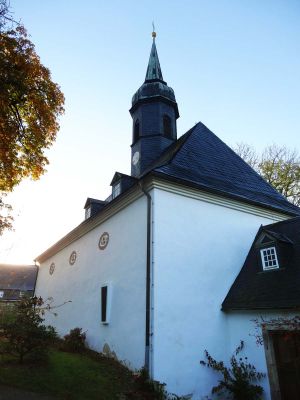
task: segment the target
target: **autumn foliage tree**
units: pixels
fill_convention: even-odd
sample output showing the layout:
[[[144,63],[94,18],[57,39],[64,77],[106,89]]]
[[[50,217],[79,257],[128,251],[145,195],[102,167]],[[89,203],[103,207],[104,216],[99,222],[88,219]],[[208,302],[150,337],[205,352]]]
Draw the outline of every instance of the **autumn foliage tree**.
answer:
[[[10,208],[3,200],[4,196],[9,192],[26,177],[37,179],[45,172],[45,168],[48,162],[45,152],[54,142],[59,129],[58,118],[64,111],[64,97],[58,85],[52,81],[50,71],[41,62],[35,50],[34,44],[29,40],[26,30],[23,26],[13,21],[9,12],[7,0],[0,0],[0,193],[0,234],[7,228],[11,227],[12,218],[7,212]]]
[[[292,203],[300,207],[300,156],[296,149],[292,150],[284,146],[279,146],[275,144],[266,147],[260,155],[254,148],[247,144],[243,143],[239,143],[234,147],[234,151],[241,157],[254,169],[269,183],[279,192],[287,198]]]

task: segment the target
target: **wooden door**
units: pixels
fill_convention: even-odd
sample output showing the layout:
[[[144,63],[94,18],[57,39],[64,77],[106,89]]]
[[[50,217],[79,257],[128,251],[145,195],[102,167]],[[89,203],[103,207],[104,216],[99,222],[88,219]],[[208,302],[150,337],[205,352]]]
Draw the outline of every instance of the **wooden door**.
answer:
[[[300,332],[283,331],[281,332],[274,332],[272,335],[274,349],[281,396],[281,400],[300,400]]]

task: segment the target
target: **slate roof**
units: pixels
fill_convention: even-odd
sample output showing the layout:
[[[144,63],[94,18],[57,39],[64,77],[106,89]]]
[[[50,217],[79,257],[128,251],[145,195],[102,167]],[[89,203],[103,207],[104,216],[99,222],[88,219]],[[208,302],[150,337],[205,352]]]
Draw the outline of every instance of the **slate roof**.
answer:
[[[218,194],[286,213],[292,216],[300,215],[300,209],[289,202],[270,185],[227,145],[223,142],[203,124],[199,122],[193,128],[180,138],[163,153],[161,157],[156,161],[145,171],[144,175],[150,172],[167,179],[176,181]]]
[[[20,291],[25,292],[33,292],[35,288],[36,279],[37,277],[38,267],[34,265],[18,265],[4,264],[0,264],[0,291],[4,291],[4,296],[1,300],[15,300],[19,298]]]
[[[259,309],[294,309],[300,307],[300,216],[266,226],[260,228],[252,245],[243,267],[237,277],[223,302],[222,307],[224,311],[232,310]],[[275,246],[280,268],[263,271],[260,253],[261,248],[271,247]],[[274,238],[273,244],[259,244],[259,239],[264,233],[268,234],[271,231],[279,236]],[[280,240],[284,237],[289,240]]]

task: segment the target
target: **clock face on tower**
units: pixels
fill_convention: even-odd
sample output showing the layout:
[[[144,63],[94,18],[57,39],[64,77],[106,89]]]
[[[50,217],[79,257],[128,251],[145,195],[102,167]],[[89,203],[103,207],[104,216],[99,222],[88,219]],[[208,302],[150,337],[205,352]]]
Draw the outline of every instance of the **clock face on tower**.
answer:
[[[135,166],[138,162],[140,158],[140,154],[137,150],[133,155],[132,160],[132,164]]]

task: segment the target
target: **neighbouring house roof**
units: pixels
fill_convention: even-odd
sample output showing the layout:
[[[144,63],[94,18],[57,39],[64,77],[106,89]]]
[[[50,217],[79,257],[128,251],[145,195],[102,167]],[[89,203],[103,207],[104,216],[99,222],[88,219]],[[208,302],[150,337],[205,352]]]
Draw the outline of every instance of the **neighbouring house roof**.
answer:
[[[259,309],[294,309],[300,307],[300,216],[283,221],[265,226],[261,226],[258,232],[243,266],[222,304],[223,311],[232,310]],[[279,265],[279,268],[267,270],[263,271],[260,250],[271,246],[275,247]],[[266,233],[267,237],[271,231],[273,233],[269,243],[261,240]]]
[[[300,208],[290,203],[284,196],[279,193],[257,173],[240,157],[228,146],[213,133],[203,124],[199,122],[193,128],[180,138],[172,145],[145,171],[144,175],[151,172],[163,178],[179,182],[186,184],[227,197],[254,204],[288,214],[292,216],[300,215]]]
[[[15,300],[19,298],[20,291],[23,292],[34,291],[38,271],[38,267],[34,265],[18,265],[4,264],[0,264],[0,291],[4,292],[3,300]]]

